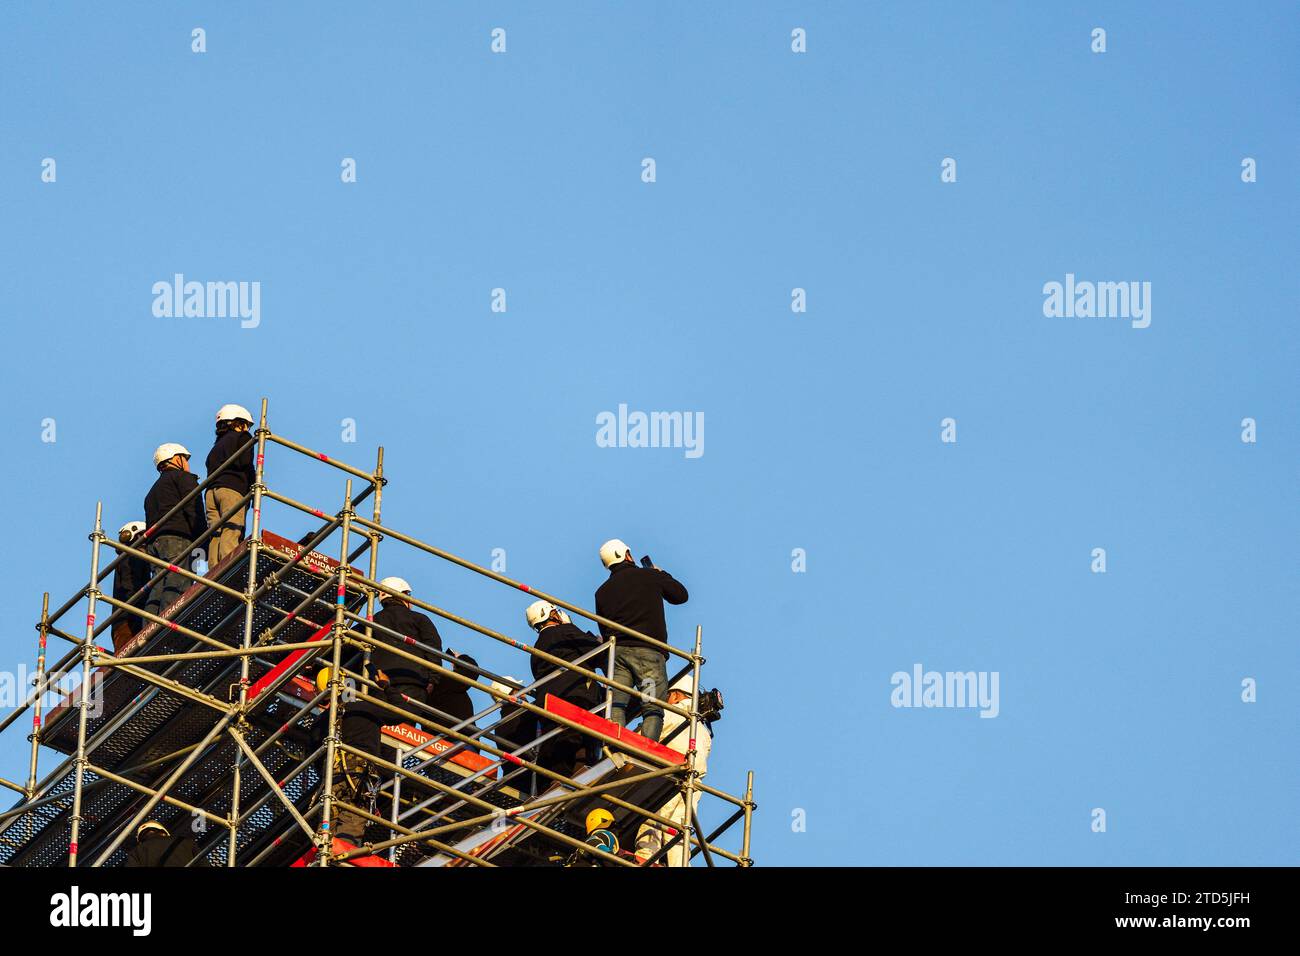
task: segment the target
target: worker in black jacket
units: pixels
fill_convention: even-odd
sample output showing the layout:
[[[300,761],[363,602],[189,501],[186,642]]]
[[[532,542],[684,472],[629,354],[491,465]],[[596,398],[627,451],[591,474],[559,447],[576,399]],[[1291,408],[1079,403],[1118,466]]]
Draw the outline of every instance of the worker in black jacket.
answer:
[[[138,827],[136,833],[136,845],[128,852],[125,867],[184,867],[197,857],[197,848],[194,839],[187,835],[174,839],[164,825],[156,821],[147,820]],[[194,866],[206,866],[205,861],[199,859]]]
[[[456,723],[468,719],[475,713],[474,705],[469,695],[469,686],[453,680],[439,678],[435,683],[428,703],[454,718]],[[469,655],[449,650],[448,654],[457,659],[452,669],[461,676],[473,680],[477,679],[477,661]],[[469,725],[462,731],[468,734],[473,732],[473,725]]]
[[[449,716],[450,720],[439,717],[433,718],[450,727],[467,720],[475,714],[475,708],[469,693],[469,686],[452,679],[440,677],[434,684],[428,701],[429,705]],[[447,653],[456,659],[453,668],[456,674],[471,680],[477,680],[477,661],[471,656],[448,649]],[[460,733],[471,736],[477,731],[477,725],[471,722],[459,729]],[[476,746],[467,745],[475,753],[480,752]]]
[[[372,651],[370,664],[372,676],[384,673],[393,689],[423,704],[427,704],[434,686],[438,683],[439,657],[433,652],[442,650],[442,641],[434,624],[428,617],[411,609],[409,602],[399,596],[384,594],[382,609],[374,615],[374,622],[403,636],[398,638],[377,629],[372,631],[376,645]],[[403,578],[387,576],[379,584],[401,595],[411,595],[411,587]],[[428,661],[428,665],[421,665],[388,651],[385,645],[397,648]]]
[[[534,646],[538,650],[571,662],[594,650],[602,643],[601,638],[577,627],[563,610],[545,601],[536,601],[526,609],[526,620],[538,633]],[[552,672],[556,675],[537,688],[537,695],[542,700],[547,693],[562,698],[575,705],[588,710],[605,697],[599,684],[581,675],[558,666],[538,656],[530,656],[530,665],[534,678],[539,680]],[[603,670],[604,660],[596,659],[599,655],[584,661],[580,666],[590,670]]]
[[[536,714],[514,703],[506,701],[500,706],[500,716],[492,731],[494,743],[501,748],[511,752],[525,748],[538,736]],[[523,682],[508,676],[509,684],[504,684],[493,680],[492,684],[499,691],[512,695],[516,694]],[[519,699],[527,700],[527,694],[521,695]]]
[[[149,528],[149,554],[174,565],[188,567],[191,544],[207,530],[197,493],[165,521],[164,516],[188,495],[197,489],[199,479],[189,471],[190,454],[184,446],[174,443],[165,443],[154,452],[154,462],[159,475],[144,501],[145,520]],[[151,588],[145,607],[151,613],[160,614],[185,592],[190,582],[183,575],[168,571]]]
[[[253,437],[249,431],[252,425],[252,414],[242,406],[227,403],[216,412],[216,440],[206,459],[206,470],[211,481],[205,490],[205,503],[208,526],[220,526],[208,543],[208,566],[214,567],[233,551],[244,538],[247,502],[243,502],[256,478]],[[213,473],[238,451],[238,457],[215,477]],[[233,509],[237,509],[223,522],[220,517]]]
[[[668,642],[663,602],[679,606],[689,600],[686,588],[669,574],[656,567],[641,567],[636,564],[626,544],[619,539],[612,539],[600,547],[601,561],[611,574],[595,593],[596,614],[664,643]],[[601,624],[602,637],[616,639],[613,680],[636,689],[648,697],[663,700],[668,692],[665,651]],[[637,732],[657,742],[662,729],[663,713],[661,705],[642,697],[643,722]],[[615,689],[612,696],[612,720],[626,727],[630,694]]]
[[[534,648],[566,661],[573,661],[600,646],[600,638],[577,627],[563,610],[540,599],[526,609],[526,620],[538,633]],[[530,659],[533,676],[539,680],[549,674],[554,675],[536,690],[537,699],[544,704],[547,693],[585,710],[593,709],[605,697],[602,688],[592,680],[533,654]],[[595,762],[598,742],[568,727],[542,744],[538,757],[538,764],[569,777]],[[602,662],[591,658],[578,665],[590,670],[598,669]],[[560,726],[551,721],[542,720],[540,730],[543,734]]]

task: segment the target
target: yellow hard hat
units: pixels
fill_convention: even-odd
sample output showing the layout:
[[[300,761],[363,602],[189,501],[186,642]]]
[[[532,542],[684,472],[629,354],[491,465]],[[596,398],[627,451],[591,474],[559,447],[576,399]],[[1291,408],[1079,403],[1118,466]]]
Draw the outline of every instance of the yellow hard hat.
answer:
[[[588,834],[598,829],[606,828],[614,822],[614,817],[611,812],[601,806],[589,812],[586,818],[586,829]]]
[[[322,692],[326,690],[331,676],[331,669],[328,667],[324,667],[317,672],[315,681],[317,689]]]

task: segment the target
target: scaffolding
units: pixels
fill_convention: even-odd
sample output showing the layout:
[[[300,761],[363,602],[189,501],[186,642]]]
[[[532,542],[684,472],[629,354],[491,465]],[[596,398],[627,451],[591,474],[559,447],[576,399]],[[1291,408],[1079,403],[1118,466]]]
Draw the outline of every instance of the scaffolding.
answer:
[[[749,770],[741,797],[706,784],[697,768],[701,713],[702,628],[696,627],[692,649],[680,649],[382,524],[384,461],[381,446],[371,473],[269,431],[265,398],[253,433],[255,478],[249,491],[190,546],[196,549],[247,506],[251,531],[235,550],[201,574],[144,550],[157,528],[196,500],[244,451],[237,451],[131,545],[104,535],[102,501],[96,507],[87,584],[56,609],[43,596],[34,687],[0,725],[1,734],[32,713],[27,780],[0,780],[21,799],[0,817],[0,866],[122,866],[137,828],[148,819],[192,836],[197,852],[191,865],[264,866],[663,865],[671,856],[749,866],[755,775]],[[606,635],[596,649],[569,661],[379,582],[378,545],[384,540],[454,565],[596,623]],[[375,622],[376,602],[391,596],[473,633],[475,640],[505,644],[552,667],[532,682],[514,681]],[[438,660],[438,677],[484,693],[492,704],[460,720],[424,701],[385,693],[370,671],[370,651],[378,647],[420,668]],[[269,447],[319,462],[345,475],[341,508],[327,512],[272,489],[264,482]],[[613,679],[618,640],[629,638],[662,651],[669,659],[669,686],[689,674],[690,700],[676,705]],[[673,747],[641,736],[609,720],[615,690],[678,716],[687,738]],[[346,707],[357,700],[392,716],[382,729],[383,756],[345,744],[339,732]],[[610,810],[619,847],[629,847],[650,828],[659,830],[658,848],[651,857],[589,844],[583,820],[596,806]],[[600,752],[565,775],[541,761],[541,745],[566,732],[599,742]],[[344,754],[366,761],[377,779],[365,807],[341,798],[333,776]],[[272,504],[320,521],[315,531],[294,542],[266,530],[262,510]],[[587,711],[545,690],[567,672],[604,689],[603,701]],[[101,583],[129,560],[145,563],[153,576],[124,601],[103,592]],[[189,586],[177,600],[155,613],[144,609],[144,596],[166,574],[183,576]],[[130,614],[144,622],[138,633],[109,652],[96,639]],[[341,811],[368,821],[366,838],[354,844],[333,834]],[[726,819],[706,833],[696,808],[705,797],[721,806]],[[505,735],[525,713],[535,718],[536,736],[519,742]],[[38,781],[41,750],[62,753],[64,760]],[[78,672],[79,684],[45,713],[43,703]],[[71,645],[53,664],[46,657],[50,636]],[[717,841],[739,824],[739,845],[729,849]],[[84,628],[65,623],[84,601]],[[316,550],[337,535],[337,558]],[[369,499],[370,518],[356,510]]]

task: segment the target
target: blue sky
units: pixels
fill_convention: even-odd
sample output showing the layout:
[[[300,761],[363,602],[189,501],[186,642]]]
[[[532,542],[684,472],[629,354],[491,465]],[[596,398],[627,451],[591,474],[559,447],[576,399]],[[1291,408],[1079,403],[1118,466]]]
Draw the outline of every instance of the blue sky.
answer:
[[[603,577],[595,549],[616,534],[682,579],[692,600],[668,616],[677,644],[704,625],[707,681],[728,694],[708,781],[733,792],[757,771],[756,857],[761,864],[1293,864],[1300,772],[1297,768],[1296,280],[1297,16],[1293,4],[560,4],[317,5],[8,4],[0,18],[0,294],[8,337],[2,436],[11,546],[1,555],[0,668],[31,664],[42,589],[61,599],[83,583],[96,499],[113,526],[138,515],[157,443],[178,440],[205,455],[217,405],[270,398],[273,429],[364,467],[386,446],[385,522],[477,561],[504,547],[510,575],[586,604]],[[465,572],[412,558],[391,544],[380,563],[434,602],[523,639],[525,599]],[[261,282],[261,322],[153,316],[151,285],[181,272],[191,279]],[[1000,713],[891,707],[891,674],[913,667],[1000,674]],[[1044,283],[1078,279],[1151,282],[1152,322],[1043,316]],[[704,414],[705,450],[597,447],[595,417],[618,407]],[[278,453],[269,459],[271,485],[327,509],[342,501],[336,474]],[[526,661],[445,625],[444,641],[507,673],[523,674]],[[0,744],[0,774],[22,776],[27,744],[11,733]],[[268,510],[267,528],[297,537],[304,523]],[[339,181],[344,157],[357,160],[357,183]],[[1258,182],[1241,182],[1242,158],[1257,160]],[[191,53],[192,28],[206,29],[207,53]],[[494,27],[506,29],[507,53],[489,51]],[[1241,702],[1242,679],[1258,681],[1258,702]],[[957,182],[939,181],[944,157],[957,160]],[[793,28],[807,30],[807,53],[790,51]],[[1107,30],[1107,52],[1090,51],[1093,28]],[[506,289],[507,312],[490,311],[492,289]],[[1241,442],[1244,417],[1257,420],[1257,442]],[[1106,574],[1089,570],[1096,547],[1107,550]],[[793,288],[806,289],[807,312],[791,312]],[[807,572],[791,572],[793,548],[806,549]],[[957,420],[957,442],[939,441],[946,417]],[[342,419],[357,421],[356,444],[341,441]],[[1092,809],[1106,810],[1107,832],[1091,832]],[[57,182],[41,182],[44,158],[56,159]],[[642,158],[655,158],[657,181],[642,182]]]

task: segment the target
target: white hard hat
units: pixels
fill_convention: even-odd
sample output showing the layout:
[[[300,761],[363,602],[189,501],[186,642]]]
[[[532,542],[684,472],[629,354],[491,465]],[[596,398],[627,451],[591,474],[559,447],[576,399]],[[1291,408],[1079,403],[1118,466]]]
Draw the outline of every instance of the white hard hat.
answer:
[[[669,692],[677,691],[689,696],[692,694],[692,687],[694,682],[692,670],[688,670],[669,687]]]
[[[542,600],[538,600],[529,605],[526,611],[526,619],[529,626],[536,629],[550,617],[552,613],[558,610],[552,603]]]
[[[403,578],[394,576],[390,576],[383,579],[379,582],[382,587],[387,588],[391,590],[409,595],[412,591],[410,584]]]
[[[216,414],[216,422],[229,421],[244,421],[251,425],[253,424],[253,418],[250,412],[243,406],[236,404],[227,404],[219,408]]]
[[[609,539],[600,548],[600,557],[605,567],[609,568],[625,559],[629,551],[628,547],[621,539]]]
[[[126,522],[119,530],[119,537],[129,532],[133,537],[142,532],[147,528],[146,522],[138,520]]]
[[[183,455],[189,459],[190,453],[184,446],[177,443],[164,443],[156,448],[153,458],[155,466],[157,466],[177,455]]]

